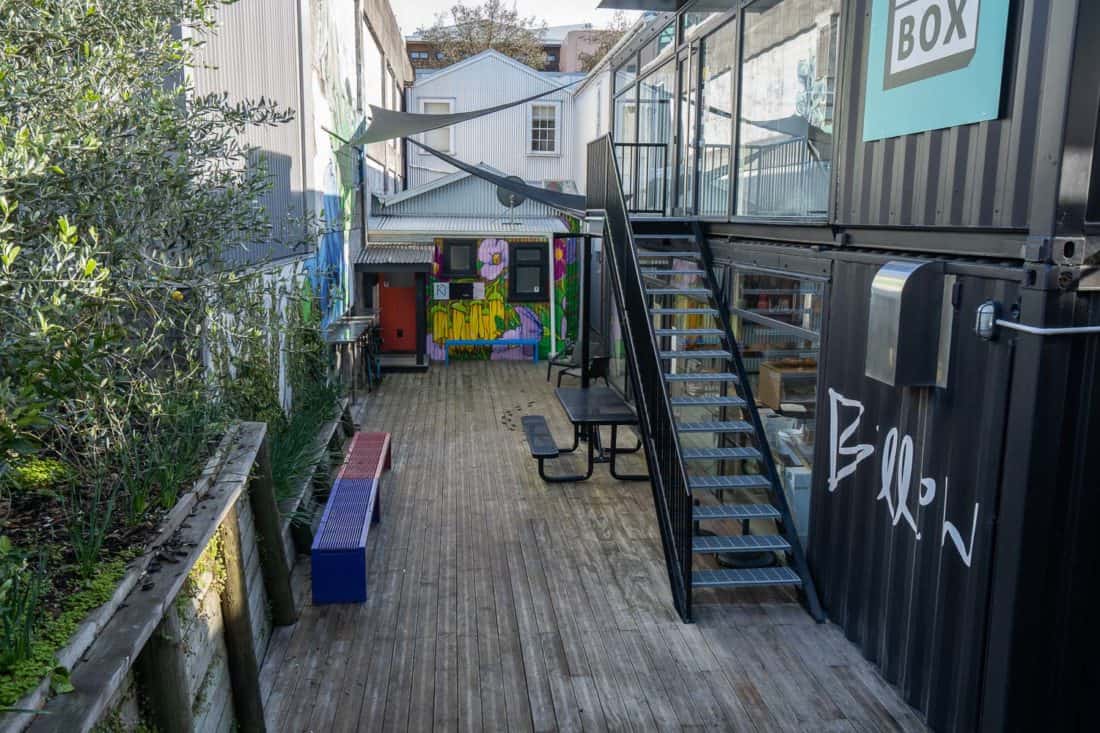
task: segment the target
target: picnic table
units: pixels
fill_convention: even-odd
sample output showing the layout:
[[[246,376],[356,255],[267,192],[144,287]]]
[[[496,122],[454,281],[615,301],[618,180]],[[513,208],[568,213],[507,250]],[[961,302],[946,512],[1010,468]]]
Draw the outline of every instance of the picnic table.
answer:
[[[573,426],[574,430],[573,446],[566,448],[556,448],[556,453],[568,453],[577,450],[583,440],[587,443],[586,456],[586,471],[583,475],[551,477],[542,474],[544,479],[555,481],[578,481],[590,478],[596,462],[609,462],[611,475],[620,480],[649,480],[649,475],[620,474],[616,469],[615,458],[618,453],[632,453],[640,449],[641,445],[628,449],[620,449],[617,444],[618,427],[623,426],[633,426],[638,424],[638,418],[633,408],[619,393],[609,387],[560,387],[555,390],[555,395]],[[540,460],[540,473],[543,460],[550,457],[545,450],[538,450],[546,441],[545,419],[533,416],[541,420],[541,425],[525,424],[525,429],[530,427],[529,443],[533,437],[538,446],[532,444],[532,454]],[[599,430],[603,425],[611,426],[611,440],[606,459],[600,441]]]

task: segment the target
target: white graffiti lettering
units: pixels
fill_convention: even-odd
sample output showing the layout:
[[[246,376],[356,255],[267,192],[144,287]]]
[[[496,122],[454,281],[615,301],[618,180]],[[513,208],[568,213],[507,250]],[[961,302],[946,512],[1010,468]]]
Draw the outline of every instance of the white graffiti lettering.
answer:
[[[840,480],[853,474],[859,464],[873,454],[874,446],[867,444],[846,445],[858,429],[864,410],[862,403],[844,397],[830,387],[829,391],[830,403],[830,471],[827,484],[829,492],[835,492]],[[858,413],[855,418],[842,432],[838,433],[840,406],[858,408]],[[838,468],[839,456],[855,456],[854,460]]]
[[[914,473],[914,461],[915,449],[912,435],[902,435],[897,427],[891,427],[881,444],[880,489],[875,501],[885,501],[892,525],[897,527],[903,518],[918,542],[922,537],[909,499]],[[864,405],[858,400],[847,398],[830,387],[829,475],[827,484],[828,492],[835,492],[841,480],[853,476],[859,464],[875,453],[875,445],[853,442],[865,412]],[[970,567],[972,562],[980,504],[975,502],[969,541],[965,542],[957,526],[947,519],[947,492],[950,478],[944,477],[943,482],[941,548],[950,539],[966,567]],[[936,500],[938,484],[935,478],[920,476],[918,481],[917,506],[928,506]],[[855,417],[841,428],[840,416],[841,408],[856,411]],[[842,459],[851,459],[841,465]]]
[[[942,522],[941,547],[945,544],[949,536],[966,566],[971,567],[980,504],[975,502],[969,544],[964,543],[961,534],[955,524],[947,519],[947,502],[948,484],[945,478],[944,487],[944,508]]]

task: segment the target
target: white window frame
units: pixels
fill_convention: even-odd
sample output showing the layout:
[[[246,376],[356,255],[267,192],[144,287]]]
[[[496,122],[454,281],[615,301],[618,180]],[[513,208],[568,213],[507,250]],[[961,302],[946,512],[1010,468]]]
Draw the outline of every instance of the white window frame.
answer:
[[[448,114],[453,113],[454,109],[454,98],[421,98],[419,101],[419,112],[425,114],[425,108],[428,103],[444,103],[448,105]],[[447,150],[439,151],[452,155],[455,153],[455,138],[454,125],[447,127],[449,134],[449,142]],[[428,151],[417,148],[419,154],[425,156],[432,155]],[[420,135],[420,142],[426,144],[426,133]]]
[[[562,126],[562,105],[560,101],[554,100],[542,100],[528,103],[526,113],[526,120],[525,133],[526,141],[525,145],[528,156],[545,157],[559,157],[563,154],[561,150]],[[532,136],[533,110],[535,106],[552,107],[555,111],[555,124],[554,151],[536,151],[532,149]]]

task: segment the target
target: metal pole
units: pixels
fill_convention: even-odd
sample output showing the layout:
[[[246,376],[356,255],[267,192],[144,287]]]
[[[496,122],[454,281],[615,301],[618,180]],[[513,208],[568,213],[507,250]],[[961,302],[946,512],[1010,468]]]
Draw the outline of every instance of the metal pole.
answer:
[[[591,233],[585,233],[582,238],[582,272],[580,290],[580,332],[578,338],[581,349],[581,388],[588,389],[590,382],[590,313],[591,275]]]

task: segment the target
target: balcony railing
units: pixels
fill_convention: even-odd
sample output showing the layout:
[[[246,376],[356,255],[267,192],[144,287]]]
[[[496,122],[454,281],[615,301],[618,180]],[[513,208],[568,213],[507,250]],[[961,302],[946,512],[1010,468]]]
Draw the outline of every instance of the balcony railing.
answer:
[[[669,145],[661,143],[614,143],[615,158],[622,175],[624,196],[629,213],[664,214],[666,208],[669,173],[667,162]]]
[[[801,216],[825,214],[829,188],[829,164],[820,158],[811,142],[802,136],[778,141],[744,145],[738,184],[738,213],[754,216]]]

